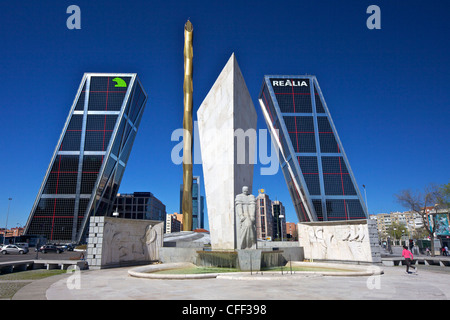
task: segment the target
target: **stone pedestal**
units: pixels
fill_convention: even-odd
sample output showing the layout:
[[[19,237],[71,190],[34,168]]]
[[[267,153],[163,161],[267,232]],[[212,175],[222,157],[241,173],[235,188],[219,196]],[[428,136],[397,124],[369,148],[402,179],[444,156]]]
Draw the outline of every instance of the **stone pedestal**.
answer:
[[[238,258],[239,269],[242,271],[259,271],[261,268],[261,262],[262,250],[254,249],[245,249],[241,250],[237,250]]]
[[[237,194],[241,192],[243,186],[248,186],[250,194],[252,192],[253,164],[255,157],[256,139],[252,140],[251,136],[256,137],[257,114],[243,77],[233,53],[197,112],[200,144],[201,149],[204,180],[212,249],[225,250],[232,250],[236,248],[236,227],[234,201]],[[249,135],[244,144],[241,139],[245,134]]]

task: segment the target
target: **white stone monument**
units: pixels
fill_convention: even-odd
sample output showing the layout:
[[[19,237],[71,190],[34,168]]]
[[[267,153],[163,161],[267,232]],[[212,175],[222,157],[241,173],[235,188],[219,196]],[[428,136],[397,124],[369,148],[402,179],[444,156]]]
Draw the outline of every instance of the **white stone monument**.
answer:
[[[159,252],[163,244],[163,236],[164,222],[160,221],[116,218],[99,216],[90,218],[89,235],[88,240],[86,261],[88,262],[90,269],[97,269],[149,263],[160,260]]]
[[[199,108],[197,113],[202,161],[212,249],[225,250],[234,250],[236,245],[235,196],[241,193],[243,186],[248,186],[249,193],[252,193],[253,169],[253,164],[255,157],[256,140],[251,138],[256,138],[257,116],[255,108],[234,54],[230,58]],[[242,138],[248,134],[247,139]]]
[[[336,221],[332,222],[321,222],[299,223],[298,227],[299,241],[300,245],[304,250],[304,255],[306,259],[356,262],[377,263],[381,263],[380,247],[378,241],[378,236],[375,220],[361,220]]]

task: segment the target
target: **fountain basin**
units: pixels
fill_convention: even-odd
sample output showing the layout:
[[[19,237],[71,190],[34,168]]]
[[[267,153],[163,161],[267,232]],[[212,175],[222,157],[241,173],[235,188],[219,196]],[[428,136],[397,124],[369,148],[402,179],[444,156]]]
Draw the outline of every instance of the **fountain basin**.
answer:
[[[280,271],[248,272],[210,273],[190,274],[161,274],[156,272],[163,270],[170,270],[188,268],[198,268],[194,263],[172,263],[151,265],[134,268],[129,270],[128,274],[133,277],[149,279],[181,280],[186,279],[204,279],[213,278],[233,280],[293,280],[308,277],[337,276],[367,276],[380,275],[384,273],[380,267],[371,265],[364,266],[362,265],[350,265],[346,264],[307,262],[294,261],[286,263],[284,271]],[[303,268],[309,271],[298,271],[298,267]],[[290,269],[295,271],[290,272]]]
[[[196,265],[199,266],[212,267],[233,268],[237,268],[243,271],[258,271],[262,268],[269,268],[283,265],[287,262],[282,255],[283,251],[279,250],[264,251],[260,249],[243,249],[245,250],[221,251],[214,250],[212,251],[197,251]]]
[[[216,278],[218,275],[218,273],[194,274],[161,274],[155,273],[162,270],[179,269],[184,268],[197,267],[193,264],[188,262],[181,262],[179,263],[172,263],[162,264],[150,265],[134,268],[128,271],[128,275],[139,278],[156,279],[176,279],[180,280],[185,279],[199,279]]]

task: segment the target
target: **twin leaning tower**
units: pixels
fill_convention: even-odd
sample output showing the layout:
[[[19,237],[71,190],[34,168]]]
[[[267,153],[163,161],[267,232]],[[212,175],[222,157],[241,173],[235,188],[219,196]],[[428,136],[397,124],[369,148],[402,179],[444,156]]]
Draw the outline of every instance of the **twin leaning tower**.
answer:
[[[85,73],[83,77],[25,227],[25,233],[31,235],[43,235],[50,241],[81,242],[86,240],[90,216],[111,216],[115,200],[148,97],[136,73]],[[273,142],[278,152],[278,157],[298,218],[302,222],[368,219],[367,210],[317,80],[315,76],[269,75],[264,77],[258,100]],[[257,113],[234,54],[233,53],[197,111],[204,180],[212,248],[236,249],[234,198],[247,186],[252,193],[253,171],[253,161],[236,162],[237,146],[235,135],[236,130],[257,130]],[[192,165],[193,109],[193,26],[189,20],[184,27],[185,38],[184,51],[183,188],[182,210],[184,231],[192,230],[192,191],[193,169]],[[246,152],[251,160],[255,151],[250,144],[245,144]]]

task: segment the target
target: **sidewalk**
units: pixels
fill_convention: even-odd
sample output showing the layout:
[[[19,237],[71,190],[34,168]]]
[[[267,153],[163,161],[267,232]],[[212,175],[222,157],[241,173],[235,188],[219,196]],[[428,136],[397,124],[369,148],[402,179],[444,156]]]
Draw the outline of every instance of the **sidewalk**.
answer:
[[[47,290],[51,285],[60,280],[68,277],[68,274],[60,274],[62,275],[57,275],[45,278],[38,280],[30,281],[32,280],[23,280],[26,281],[31,282],[31,283],[22,288],[13,296],[12,300],[47,300],[46,293]]]
[[[82,271],[80,275],[80,289],[69,289],[67,283],[68,275],[61,275],[40,280],[26,286],[17,292],[13,299],[85,300],[195,300],[289,300],[293,299],[300,300],[340,299],[355,300],[379,299],[384,300],[400,299],[417,300],[430,300],[435,299],[446,300],[450,298],[450,274],[444,274],[430,270],[421,270],[419,265],[419,275],[407,275],[403,266],[396,267],[383,267],[384,275],[368,277],[364,276],[354,277],[294,277],[285,276],[285,281],[280,276],[273,280],[260,281],[240,279],[167,280],[141,279],[128,276],[128,268]]]

